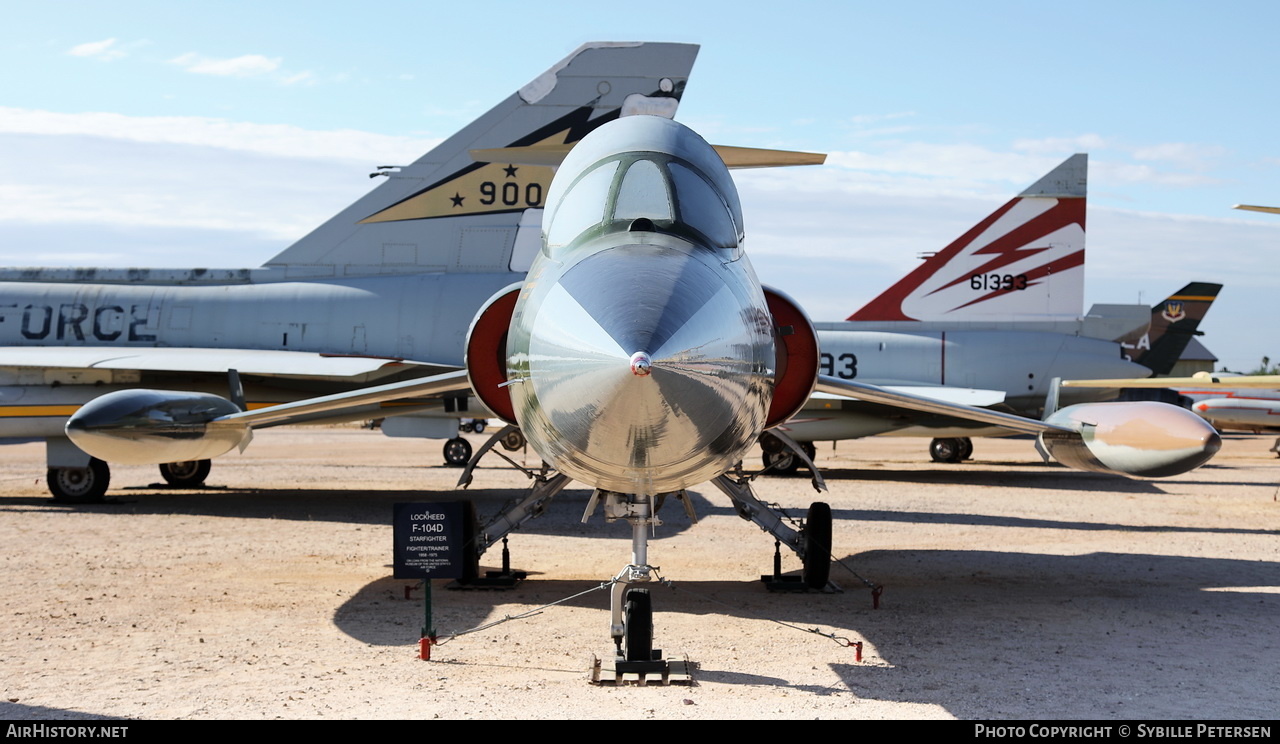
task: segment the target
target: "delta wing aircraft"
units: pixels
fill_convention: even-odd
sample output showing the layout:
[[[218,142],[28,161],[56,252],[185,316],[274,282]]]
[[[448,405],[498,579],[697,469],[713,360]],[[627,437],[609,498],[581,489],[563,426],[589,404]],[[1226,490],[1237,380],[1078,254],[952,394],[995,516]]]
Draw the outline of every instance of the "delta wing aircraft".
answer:
[[[601,508],[607,520],[624,519],[632,526],[631,560],[612,581],[610,633],[621,665],[648,673],[663,662],[653,648],[653,616],[646,583],[661,577],[648,559],[648,539],[663,503],[675,498],[691,509],[685,490],[709,482],[725,493],[738,510],[801,556],[808,586],[826,587],[831,553],[831,512],[824,503],[814,504],[802,529],[792,529],[778,511],[756,498],[740,463],[764,431],[792,417],[815,389],[890,406],[962,417],[1037,435],[1045,453],[1074,468],[1140,476],[1183,473],[1207,461],[1221,444],[1213,427],[1183,408],[1155,402],[1085,404],[1066,407],[1043,422],[893,391],[819,373],[818,335],[798,304],[760,284],[743,249],[743,215],[735,187],[722,156],[693,131],[663,115],[622,116],[595,129],[568,152],[547,190],[541,245],[525,280],[495,293],[477,314],[466,339],[465,369],[244,412],[227,398],[195,391],[120,389],[89,402],[68,419],[66,432],[82,450],[109,462],[158,463],[213,457],[245,444],[255,428],[337,412],[342,409],[430,396],[476,394],[495,415],[520,428],[548,468],[536,474],[529,496],[478,527],[472,549],[478,554],[542,509],[572,479],[594,489],[584,518]],[[755,163],[796,161],[764,154]]]
[[[1097,305],[1082,316],[1087,184],[1087,155],[1073,155],[841,323],[817,323],[823,373],[843,379],[856,379],[911,393],[1040,418],[1054,378],[1140,377],[1168,371],[1181,353],[1220,285],[1193,284],[1149,311],[1145,306]],[[938,415],[890,410],[875,404],[818,394],[794,420],[778,429],[798,442],[810,462],[817,451],[812,442],[879,435],[931,437],[929,452],[935,461],[958,462],[971,456],[973,436],[1005,435],[1009,432]],[[763,463],[774,472],[792,473],[804,460],[775,436],[762,439]],[[1064,392],[1063,404],[1097,399],[1098,393],[1074,388]],[[1178,307],[1179,317],[1169,317],[1165,307]]]
[[[409,166],[379,168],[373,176],[386,178],[375,189],[257,269],[0,269],[0,442],[45,440],[49,488],[55,497],[70,500],[99,500],[109,487],[109,466],[77,449],[66,437],[63,424],[79,406],[107,392],[137,388],[193,390],[225,394],[247,409],[461,368],[468,321],[494,292],[522,278],[539,246],[541,216],[553,168],[473,160],[470,149],[568,145],[603,123],[628,113],[674,113],[697,52],[695,44],[598,43],[585,45]],[[486,417],[462,396],[441,401],[399,401],[312,419],[312,423],[401,415],[384,421],[384,434],[444,438],[446,459],[461,466],[471,457],[470,445],[457,435],[459,417]],[[199,485],[210,471],[207,458],[185,458],[160,464],[163,477],[178,485]]]

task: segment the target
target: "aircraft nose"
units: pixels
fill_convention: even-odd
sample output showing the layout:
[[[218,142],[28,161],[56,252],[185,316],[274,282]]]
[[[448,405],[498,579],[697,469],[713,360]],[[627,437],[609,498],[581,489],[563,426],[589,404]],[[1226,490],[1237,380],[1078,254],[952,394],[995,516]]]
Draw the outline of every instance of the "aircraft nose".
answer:
[[[772,344],[767,325],[757,322],[751,297],[734,279],[740,274],[692,256],[646,244],[606,249],[575,264],[546,295],[530,325],[528,382],[512,395],[524,395],[554,435],[546,444],[565,455],[569,474],[576,466],[616,491],[673,490],[705,480],[710,469],[723,472],[760,431],[767,410]]]

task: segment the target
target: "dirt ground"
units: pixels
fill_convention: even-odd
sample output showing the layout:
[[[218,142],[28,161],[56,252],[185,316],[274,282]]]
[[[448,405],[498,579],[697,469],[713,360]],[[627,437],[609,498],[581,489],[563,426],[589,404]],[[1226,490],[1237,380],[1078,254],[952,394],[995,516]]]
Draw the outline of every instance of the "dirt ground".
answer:
[[[607,592],[592,591],[531,616],[446,640],[427,662],[417,658],[423,592],[391,577],[393,503],[456,499],[457,470],[442,467],[439,442],[393,439],[355,428],[262,430],[246,453],[217,460],[206,490],[166,490],[150,467],[116,467],[109,505],[63,506],[47,499],[41,444],[0,447],[1,607],[9,629],[0,640],[0,718],[283,719],[351,718],[1272,719],[1280,712],[1280,468],[1267,437],[1227,436],[1224,451],[1207,467],[1169,480],[1135,481],[1041,465],[1028,440],[977,440],[975,461],[957,466],[929,463],[922,439],[876,439],[819,445],[834,513],[837,593],[770,594],[757,578],[772,567],[772,539],[735,515],[727,499],[708,486],[693,494],[698,523],[668,503],[649,554],[673,587],[654,587],[656,646],[701,665],[690,686],[596,687],[587,682],[592,656],[609,654]],[[434,583],[435,626],[444,637],[596,588],[630,560],[628,527],[579,521],[590,492],[572,487],[511,539],[512,564],[531,578],[512,592],[457,592]],[[528,480],[495,460],[478,471],[470,493],[483,516],[525,490]],[[758,479],[759,495],[799,515],[816,496],[805,478]],[[884,585],[879,610],[862,578]],[[861,662],[852,648],[827,636],[864,644]],[[795,556],[785,555],[784,571],[799,569]],[[501,558],[493,551],[482,562],[495,568]]]

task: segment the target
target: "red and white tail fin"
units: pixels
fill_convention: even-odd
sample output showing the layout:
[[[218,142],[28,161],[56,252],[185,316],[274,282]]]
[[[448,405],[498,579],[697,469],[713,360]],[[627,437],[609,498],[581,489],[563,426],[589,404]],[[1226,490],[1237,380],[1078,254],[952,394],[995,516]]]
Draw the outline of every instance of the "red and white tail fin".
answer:
[[[1076,319],[1082,315],[1087,179],[1087,154],[1075,154],[848,318],[852,321],[925,321],[954,320],[991,321]]]

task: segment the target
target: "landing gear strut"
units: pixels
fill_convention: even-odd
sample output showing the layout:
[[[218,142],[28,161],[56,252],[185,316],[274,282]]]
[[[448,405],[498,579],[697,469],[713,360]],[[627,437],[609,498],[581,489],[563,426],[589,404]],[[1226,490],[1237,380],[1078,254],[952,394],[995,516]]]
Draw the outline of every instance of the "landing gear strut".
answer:
[[[832,517],[829,505],[823,502],[813,502],[809,508],[804,524],[798,530],[789,525],[790,518],[777,507],[760,501],[753,492],[747,479],[722,475],[712,480],[713,484],[731,499],[739,516],[756,524],[794,552],[802,560],[803,570],[799,585],[793,580],[787,581],[779,576],[780,568],[775,567],[775,576],[762,577],[770,588],[791,590],[803,587],[811,590],[824,591],[831,587],[840,592],[830,581],[830,562],[832,542]],[[780,564],[780,558],[774,564]]]
[[[669,495],[685,502],[686,510],[693,519],[692,508],[685,492],[653,496],[645,494],[628,494],[597,490],[590,499],[583,517],[584,523],[602,502],[606,521],[626,520],[632,526],[632,561],[615,577],[611,592],[611,634],[615,647],[615,654],[611,664],[597,661],[593,667],[592,680],[597,683],[665,683],[691,681],[689,662],[673,662],[663,659],[661,651],[653,648],[653,617],[650,591],[634,586],[655,580],[657,568],[648,564],[647,543],[649,533],[661,523],[655,513]]]

